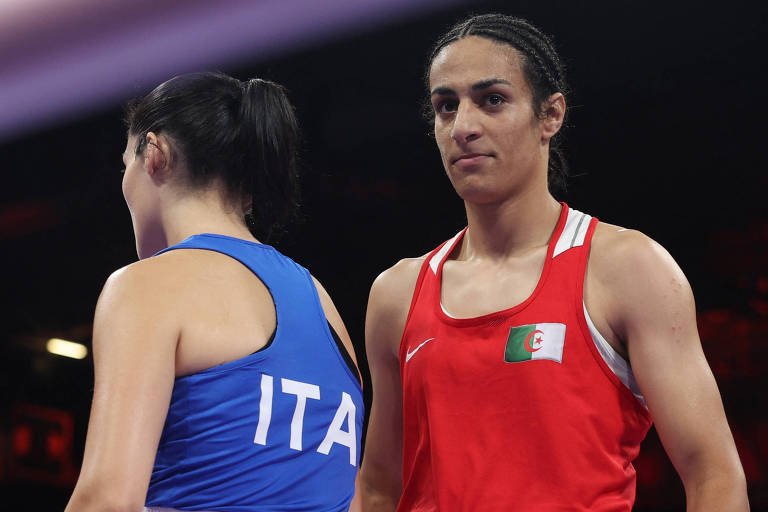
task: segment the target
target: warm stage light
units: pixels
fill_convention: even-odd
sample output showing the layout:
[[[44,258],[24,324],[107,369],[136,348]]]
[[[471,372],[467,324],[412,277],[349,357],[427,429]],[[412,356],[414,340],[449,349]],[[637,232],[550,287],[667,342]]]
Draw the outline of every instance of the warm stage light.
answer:
[[[53,338],[48,340],[46,347],[48,352],[62,356],[77,359],[82,359],[86,357],[88,350],[84,345],[77,343],[56,338]]]

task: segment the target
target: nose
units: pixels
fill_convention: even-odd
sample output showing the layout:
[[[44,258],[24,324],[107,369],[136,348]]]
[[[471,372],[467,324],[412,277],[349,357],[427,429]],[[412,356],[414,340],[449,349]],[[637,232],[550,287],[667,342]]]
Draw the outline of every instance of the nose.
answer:
[[[459,144],[463,144],[476,139],[482,135],[482,123],[480,117],[481,114],[476,107],[471,101],[463,101],[458,104],[451,132],[451,137]]]

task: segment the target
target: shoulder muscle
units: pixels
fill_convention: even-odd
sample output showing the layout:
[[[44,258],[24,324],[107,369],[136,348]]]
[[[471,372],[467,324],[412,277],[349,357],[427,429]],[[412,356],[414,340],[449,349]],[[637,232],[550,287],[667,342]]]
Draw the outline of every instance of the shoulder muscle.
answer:
[[[165,262],[157,262],[149,260],[142,260],[116,271],[107,279],[97,304],[94,326],[94,342],[100,339],[98,328],[105,328],[109,330],[140,329],[151,326],[156,329],[160,327],[169,327],[178,321],[173,314],[176,302],[168,299],[178,294],[178,289],[182,284],[173,279],[172,273]],[[113,338],[108,335],[106,339]]]
[[[425,257],[403,259],[380,274],[374,282],[371,288],[369,297],[366,321],[366,347],[369,354],[382,350],[396,355],[407,317],[415,287]]]
[[[668,252],[659,244],[640,232],[601,224],[596,233],[590,259],[590,272],[602,293],[609,298],[605,312],[612,329],[624,340],[630,340],[633,331],[643,325],[666,323],[679,326],[684,321],[695,326],[693,295],[689,284],[682,271]]]

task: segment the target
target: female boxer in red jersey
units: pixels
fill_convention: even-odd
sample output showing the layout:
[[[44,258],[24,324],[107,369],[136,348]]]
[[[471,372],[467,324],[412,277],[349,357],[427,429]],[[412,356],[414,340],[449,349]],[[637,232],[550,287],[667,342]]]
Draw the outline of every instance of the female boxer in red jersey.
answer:
[[[365,331],[374,395],[361,478],[365,511],[576,510],[631,511],[636,480],[632,462],[652,421],[687,490],[688,510],[748,510],[745,479],[712,374],[700,346],[690,285],[668,252],[641,233],[604,223],[555,200],[550,191],[564,167],[555,144],[566,114],[566,89],[561,62],[549,39],[525,21],[501,15],[481,15],[457,24],[438,41],[430,57],[427,75],[435,137],[447,175],[465,206],[469,226],[426,256],[403,260],[380,275],[371,290]]]

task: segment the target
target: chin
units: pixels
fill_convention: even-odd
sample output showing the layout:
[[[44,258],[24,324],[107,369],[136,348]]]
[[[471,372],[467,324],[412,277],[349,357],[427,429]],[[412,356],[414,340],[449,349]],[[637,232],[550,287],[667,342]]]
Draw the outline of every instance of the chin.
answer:
[[[458,194],[464,202],[478,205],[491,204],[495,204],[503,201],[506,197],[499,194],[497,190],[484,190],[473,189],[469,190],[457,191]]]
[[[479,204],[490,204],[502,201],[509,196],[505,188],[499,186],[491,180],[485,179],[475,179],[480,176],[467,176],[460,180],[452,181],[454,189],[461,199],[468,203]]]

